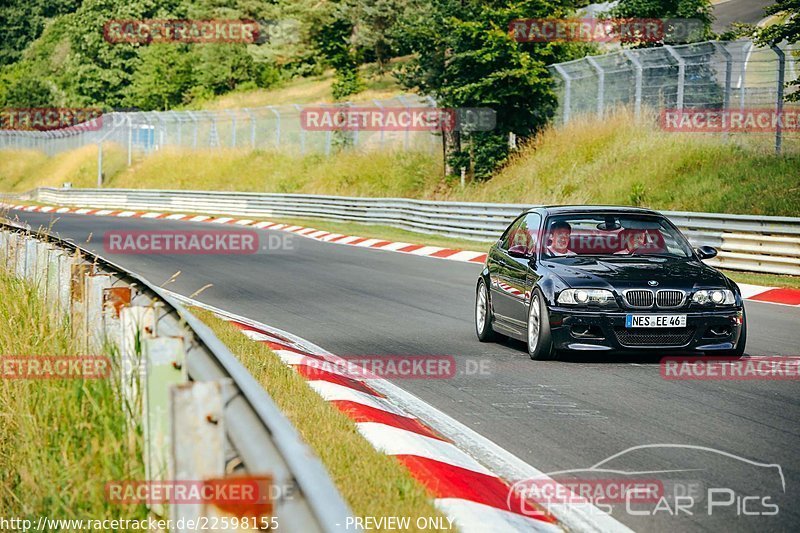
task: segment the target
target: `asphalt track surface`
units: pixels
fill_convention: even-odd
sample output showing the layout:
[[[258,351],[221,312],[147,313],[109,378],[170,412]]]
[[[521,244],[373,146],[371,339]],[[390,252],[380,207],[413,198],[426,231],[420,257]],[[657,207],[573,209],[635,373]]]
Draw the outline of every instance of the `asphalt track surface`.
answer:
[[[557,362],[531,362],[521,342],[479,344],[473,326],[474,287],[481,266],[335,244],[294,236],[291,251],[253,255],[114,255],[103,253],[101,235],[105,230],[166,230],[209,229],[209,224],[58,214],[52,232],[81,244],[93,233],[89,248],[161,285],[178,271],[182,274],[167,288],[187,296],[209,283],[214,285],[198,297],[201,301],[294,333],[340,355],[454,355],[459,372],[448,379],[403,379],[396,383],[544,472],[584,469],[629,448],[649,444],[676,444],[706,447],[732,454],[743,460],[703,450],[653,448],[628,452],[605,466],[622,471],[682,470],[676,474],[658,474],[647,479],[675,480],[701,491],[685,514],[674,516],[674,501],[668,500],[670,511],[653,503],[633,509],[656,516],[635,516],[616,504],[612,516],[637,531],[797,531],[800,521],[796,500],[800,494],[800,385],[798,381],[670,381],[662,379],[657,355],[616,358],[583,357]],[[749,324],[749,355],[800,355],[800,308],[748,301],[746,305]],[[736,492],[732,504],[714,507],[708,516],[708,489],[730,489]],[[16,215],[34,228],[51,225],[54,215],[16,211]],[[744,516],[744,512],[772,511],[761,498],[780,507],[774,516]],[[779,464],[785,478],[784,492],[778,470],[751,463]],[[728,500],[730,492],[715,492],[716,501]],[[598,478],[597,474],[574,474],[579,478]],[[742,496],[758,496],[741,506]],[[282,232],[262,230],[263,234],[288,235]],[[474,373],[480,363],[485,371]]]
[[[713,31],[718,32],[723,32],[729,30],[730,23],[737,22],[755,24],[761,20],[766,16],[764,11],[767,6],[771,5],[775,2],[771,0],[728,0],[718,4],[713,7],[713,14],[715,17],[712,27]]]

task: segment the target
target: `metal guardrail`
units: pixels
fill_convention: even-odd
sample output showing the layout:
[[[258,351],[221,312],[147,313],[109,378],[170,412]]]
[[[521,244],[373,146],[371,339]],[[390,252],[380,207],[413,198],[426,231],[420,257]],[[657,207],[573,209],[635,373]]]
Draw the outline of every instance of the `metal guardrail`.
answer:
[[[0,221],[0,270],[35,284],[54,315],[67,317],[77,340],[90,353],[115,353],[120,394],[132,420],[140,412],[145,435],[144,450],[147,481],[204,480],[240,475],[271,477],[273,515],[283,531],[333,532],[342,530],[351,513],[324,468],[261,385],[215,335],[165,291],[141,277],[70,242]],[[214,507],[173,503],[168,512],[175,525],[179,518],[221,516]],[[164,517],[164,507],[150,504],[151,511]]]
[[[40,188],[13,199],[26,199],[53,204],[107,208],[235,215],[247,217],[276,217],[319,218],[388,225],[413,231],[444,235],[480,241],[495,240],[515,216],[532,205],[434,201],[393,198],[369,198],[292,194],[198,191],[115,189],[72,189]],[[769,273],[800,275],[800,218],[664,211],[666,215],[681,229],[695,246],[708,245],[717,247],[721,253],[708,264],[732,269]]]

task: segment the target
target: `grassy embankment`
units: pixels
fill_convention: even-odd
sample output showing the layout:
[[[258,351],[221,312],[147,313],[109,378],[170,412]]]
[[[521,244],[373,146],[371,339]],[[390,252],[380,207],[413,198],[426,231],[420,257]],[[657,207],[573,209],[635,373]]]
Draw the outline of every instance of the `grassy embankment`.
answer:
[[[0,379],[0,517],[31,519],[35,525],[40,516],[56,519],[99,519],[108,518],[141,519],[147,516],[144,505],[119,505],[106,500],[104,488],[106,482],[114,480],[138,480],[144,477],[140,429],[128,431],[122,404],[110,379]],[[0,272],[0,356],[73,356],[82,354],[66,323],[62,324],[49,312],[35,289]]]
[[[143,480],[144,472],[141,456],[141,431],[127,431],[124,412],[112,381],[107,379],[23,380],[1,379],[0,387],[0,516],[26,518],[36,523],[40,516],[56,519],[146,518],[145,506],[113,504],[106,500],[104,486],[108,480]],[[416,517],[440,516],[425,491],[399,463],[377,451],[362,437],[348,418],[319,397],[294,371],[287,367],[265,345],[251,341],[237,329],[208,312],[197,310],[198,314],[232,350],[264,386],[325,464],[355,516],[411,516],[414,524]],[[29,285],[0,273],[0,355],[74,355],[82,353],[68,327],[49,314],[37,292]]]

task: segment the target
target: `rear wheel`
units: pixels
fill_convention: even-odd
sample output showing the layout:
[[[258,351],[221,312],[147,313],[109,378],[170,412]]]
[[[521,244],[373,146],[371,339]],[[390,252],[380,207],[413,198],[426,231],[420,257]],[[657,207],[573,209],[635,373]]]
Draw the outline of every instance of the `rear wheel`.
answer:
[[[532,360],[552,360],[557,359],[557,356],[552,339],[550,327],[549,314],[541,291],[537,288],[532,294],[529,308],[527,334],[528,351]]]
[[[491,324],[491,309],[488,290],[482,277],[478,283],[476,292],[475,319],[476,331],[478,338],[481,342],[488,342],[494,340],[495,334]]]

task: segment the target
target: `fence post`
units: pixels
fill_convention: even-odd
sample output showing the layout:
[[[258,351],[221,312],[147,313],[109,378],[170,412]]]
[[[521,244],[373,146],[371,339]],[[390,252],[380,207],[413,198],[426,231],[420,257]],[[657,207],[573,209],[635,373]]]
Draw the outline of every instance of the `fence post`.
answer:
[[[775,148],[776,154],[780,154],[782,149],[782,118],[784,94],[785,71],[785,53],[774,43],[769,46],[778,56],[779,67],[778,70],[777,89],[776,110],[777,118],[775,144]]]
[[[187,111],[187,113],[193,122],[193,136],[192,145],[193,149],[197,149],[198,135],[198,123],[196,115],[192,111]]]
[[[300,133],[299,131],[300,142],[301,154],[305,154],[306,148],[306,131],[304,127],[301,119],[302,113],[302,109],[300,105],[294,103],[294,106],[298,113],[298,118],[300,125]]]
[[[635,89],[634,100],[635,118],[639,119],[641,115],[642,86],[643,76],[643,68],[641,63],[633,52],[627,49],[622,51],[635,68]]]
[[[743,52],[744,58],[741,65],[739,87],[740,85],[740,111],[744,112],[745,107],[746,93],[745,83],[746,81],[746,69],[750,54],[752,50],[753,42],[747,42],[743,48]]]
[[[731,95],[732,64],[732,56],[721,42],[713,42],[715,48],[724,56],[726,64],[725,79],[725,86],[723,100],[723,108],[728,109],[730,105]]]
[[[594,68],[597,73],[598,77],[597,106],[597,115],[602,118],[604,110],[605,77],[604,71],[597,61],[592,56],[587,56],[586,58],[589,64]]]
[[[379,133],[379,146],[382,148],[384,144],[384,138],[385,128],[381,128],[380,132]],[[377,100],[373,98],[373,104],[381,110],[383,109],[383,105]]]
[[[685,80],[685,60],[676,52],[672,46],[664,45],[664,47],[670,54],[674,58],[678,61],[678,75],[677,98],[677,103],[676,105],[677,109],[682,110],[684,106]]]
[[[101,188],[103,184],[103,171],[102,173],[103,165],[103,149],[102,142],[98,142],[98,157],[97,184],[97,188]]]
[[[270,110],[276,117],[276,127],[275,131],[276,139],[276,147],[280,147],[281,141],[281,116],[279,112],[272,106],[267,106]]]
[[[410,142],[410,132],[408,127],[406,127],[404,135],[404,149],[408,149]],[[397,98],[405,108],[407,114],[410,114],[410,110],[409,106],[405,100],[402,95],[398,95]]]
[[[437,104],[434,98],[430,96],[425,96],[432,109],[439,117],[440,115],[439,111],[437,108]],[[431,145],[431,151],[434,152],[435,150],[437,137],[432,130],[430,133]],[[443,143],[444,141],[444,133],[442,136]]]
[[[231,143],[231,147],[234,148],[236,147],[237,138],[237,134],[236,130],[237,126],[237,120],[236,115],[232,110],[227,110],[227,114],[232,117],[232,126]]]
[[[256,142],[256,122],[255,118],[253,114],[249,108],[243,108],[248,117],[250,124],[250,136],[251,148],[255,150]]]
[[[127,151],[127,166],[130,167],[132,163],[132,120],[129,114],[127,117],[128,128]]]
[[[565,84],[564,100],[563,105],[563,123],[566,124],[569,122],[571,113],[571,78],[562,65],[555,64],[554,66],[556,70],[563,79]]]

